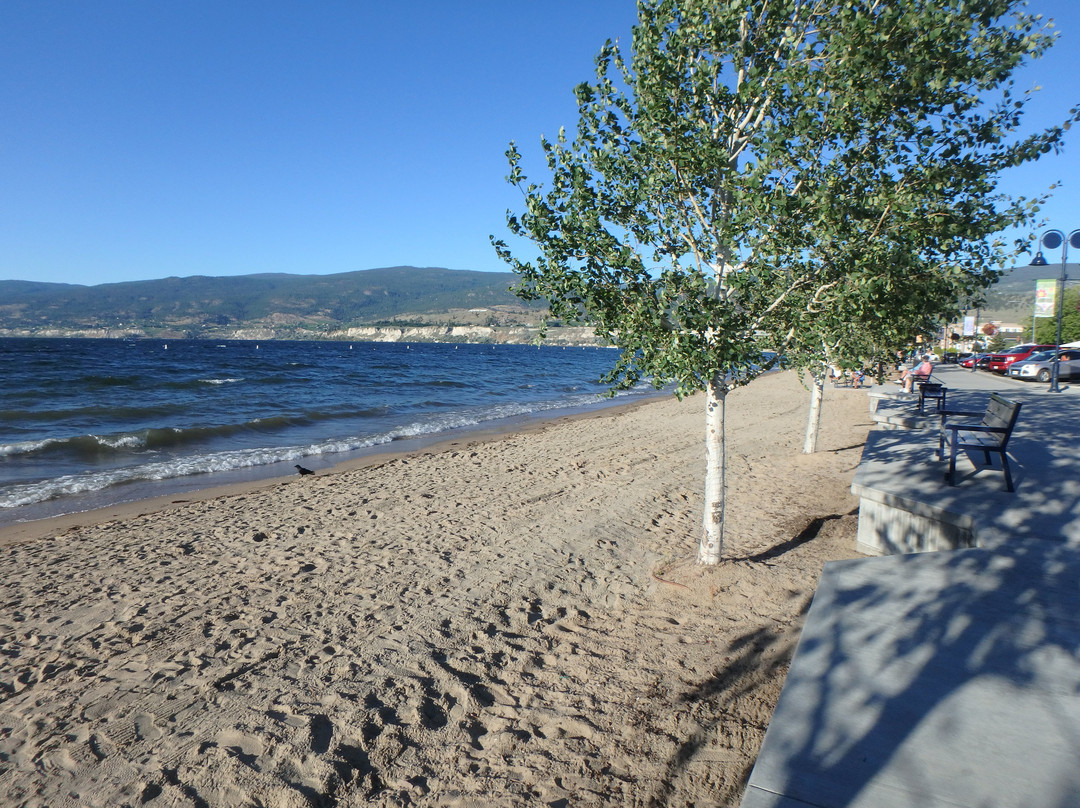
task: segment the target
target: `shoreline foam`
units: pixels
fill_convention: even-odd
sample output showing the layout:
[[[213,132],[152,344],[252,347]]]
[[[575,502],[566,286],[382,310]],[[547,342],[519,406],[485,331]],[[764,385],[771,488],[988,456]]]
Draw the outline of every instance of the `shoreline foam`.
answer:
[[[468,346],[459,352],[442,346],[370,346],[353,352],[331,343],[269,345],[258,351],[250,347],[189,344],[166,352],[160,344],[94,344],[90,341],[33,341],[4,353],[12,377],[0,398],[10,417],[8,442],[0,441],[0,525],[220,484],[290,474],[297,462],[322,466],[404,440],[452,434],[508,419],[539,417],[595,406],[605,389],[596,379],[609,369],[603,355],[550,349]],[[648,392],[635,390],[619,396],[626,399]]]
[[[216,496],[215,492],[256,487],[293,476],[294,460],[317,467],[319,473],[331,473],[359,464],[367,465],[384,457],[431,451],[448,443],[480,439],[539,428],[548,423],[570,418],[585,417],[635,406],[662,397],[663,393],[637,393],[632,400],[606,400],[585,406],[552,408],[523,415],[482,421],[471,425],[394,439],[336,453],[293,457],[274,463],[240,467],[218,472],[204,472],[155,480],[140,480],[95,491],[61,497],[11,508],[0,508],[0,546],[5,545],[5,535],[22,525],[89,514],[83,521],[95,519],[94,513],[123,513],[138,512],[141,503],[158,503],[169,500],[207,499]]]

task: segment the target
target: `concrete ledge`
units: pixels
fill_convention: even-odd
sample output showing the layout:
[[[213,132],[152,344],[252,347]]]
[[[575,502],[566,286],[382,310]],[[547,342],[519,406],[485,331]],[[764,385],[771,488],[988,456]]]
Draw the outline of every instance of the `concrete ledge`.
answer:
[[[864,452],[864,461],[857,470],[851,489],[860,499],[858,531],[855,548],[861,553],[875,555],[964,549],[976,546],[975,535],[976,522],[971,512],[947,502],[928,500],[920,489],[906,490],[902,480],[880,480],[882,444],[888,442],[892,450],[900,436],[875,432],[870,434]],[[936,460],[936,441],[920,435],[911,436],[907,462],[923,467]]]
[[[858,530],[856,542],[856,550],[867,555],[881,555],[954,550],[975,547],[975,535],[969,519],[945,512],[936,512],[934,516],[920,515],[916,512],[924,508],[897,507],[868,497],[860,499]]]
[[[872,419],[880,430],[924,430],[937,428],[940,424],[940,417],[935,414],[931,415],[909,414],[883,414],[879,412],[872,414]]]
[[[937,458],[937,431],[905,432],[874,430],[869,435],[850,491],[861,499],[856,549],[864,554],[875,555],[964,549],[976,546],[978,504],[993,498],[989,473],[976,482],[971,480],[962,492],[948,485],[943,477],[947,464]],[[979,495],[969,496],[977,487]]]
[[[877,411],[881,402],[902,403],[913,402],[917,403],[919,398],[917,394],[913,393],[908,393],[902,390],[876,389],[872,389],[868,394],[870,414],[874,415]]]
[[[881,389],[868,392],[869,408],[872,419],[880,430],[915,430],[936,429],[941,422],[936,410],[920,413],[918,406],[921,397],[916,393],[908,393],[901,390],[886,390]]]

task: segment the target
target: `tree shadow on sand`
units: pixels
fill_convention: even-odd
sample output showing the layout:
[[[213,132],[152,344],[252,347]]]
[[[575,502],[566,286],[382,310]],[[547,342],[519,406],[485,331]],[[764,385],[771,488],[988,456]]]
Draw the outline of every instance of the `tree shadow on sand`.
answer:
[[[767,718],[749,727],[747,711],[740,708],[745,700],[769,701],[762,693],[765,687],[783,673],[790,661],[799,635],[791,630],[778,634],[772,624],[748,631],[729,643],[724,654],[717,657],[718,668],[713,674],[682,695],[678,700],[685,705],[694,705],[701,725],[680,744],[667,763],[662,775],[654,785],[647,804],[655,808],[669,805],[679,789],[677,784],[686,774],[695,760],[713,746],[718,729],[726,725],[737,724],[753,733],[764,734]],[[828,523],[858,514],[856,509],[846,514],[832,514],[813,518],[794,536],[756,553],[730,559],[725,563],[752,562],[766,565],[816,539]],[[710,799],[719,799],[722,805],[732,804],[744,789],[753,764],[752,756],[742,764],[724,764],[728,770],[715,777]],[[796,624],[800,624],[810,608],[811,599],[808,595],[798,606]],[[736,731],[733,736],[742,737],[745,733]]]
[[[780,557],[817,538],[826,523],[858,514],[857,508],[845,514],[832,514],[811,519],[807,525],[797,534],[792,538],[752,555],[733,558],[729,561],[755,562],[760,563],[770,561]]]
[[[723,664],[714,674],[679,698],[681,703],[704,706],[710,716],[698,729],[682,742],[667,763],[663,773],[654,787],[647,804],[652,808],[670,805],[678,784],[695,759],[714,743],[713,737],[721,726],[736,723],[745,726],[748,719],[737,706],[742,699],[759,697],[763,685],[780,674],[790,661],[797,637],[789,632],[778,635],[766,626],[743,634],[729,646],[730,654],[719,660]],[[742,793],[754,762],[750,757],[742,766],[736,763],[732,770],[716,776],[716,792],[709,796],[728,806]],[[766,727],[764,723],[747,728],[762,734]],[[801,617],[811,605],[807,597],[800,610]]]

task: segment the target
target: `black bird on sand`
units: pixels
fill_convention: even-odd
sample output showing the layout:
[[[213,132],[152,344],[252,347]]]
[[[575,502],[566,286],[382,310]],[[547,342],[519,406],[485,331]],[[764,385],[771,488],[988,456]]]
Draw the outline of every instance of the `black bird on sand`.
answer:
[[[297,464],[295,466],[300,476],[315,474],[312,470],[308,469]]]

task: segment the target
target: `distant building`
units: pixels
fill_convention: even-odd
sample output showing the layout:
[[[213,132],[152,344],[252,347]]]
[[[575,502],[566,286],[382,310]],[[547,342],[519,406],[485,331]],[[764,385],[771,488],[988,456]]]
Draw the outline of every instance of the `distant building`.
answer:
[[[973,352],[979,349],[983,349],[990,340],[999,337],[1011,343],[1018,343],[1023,337],[1026,329],[1024,325],[993,320],[979,321],[977,325],[977,335],[964,335],[964,321],[954,322],[946,325],[942,334],[941,343],[944,350],[963,352]],[[976,348],[976,336],[980,344]]]

